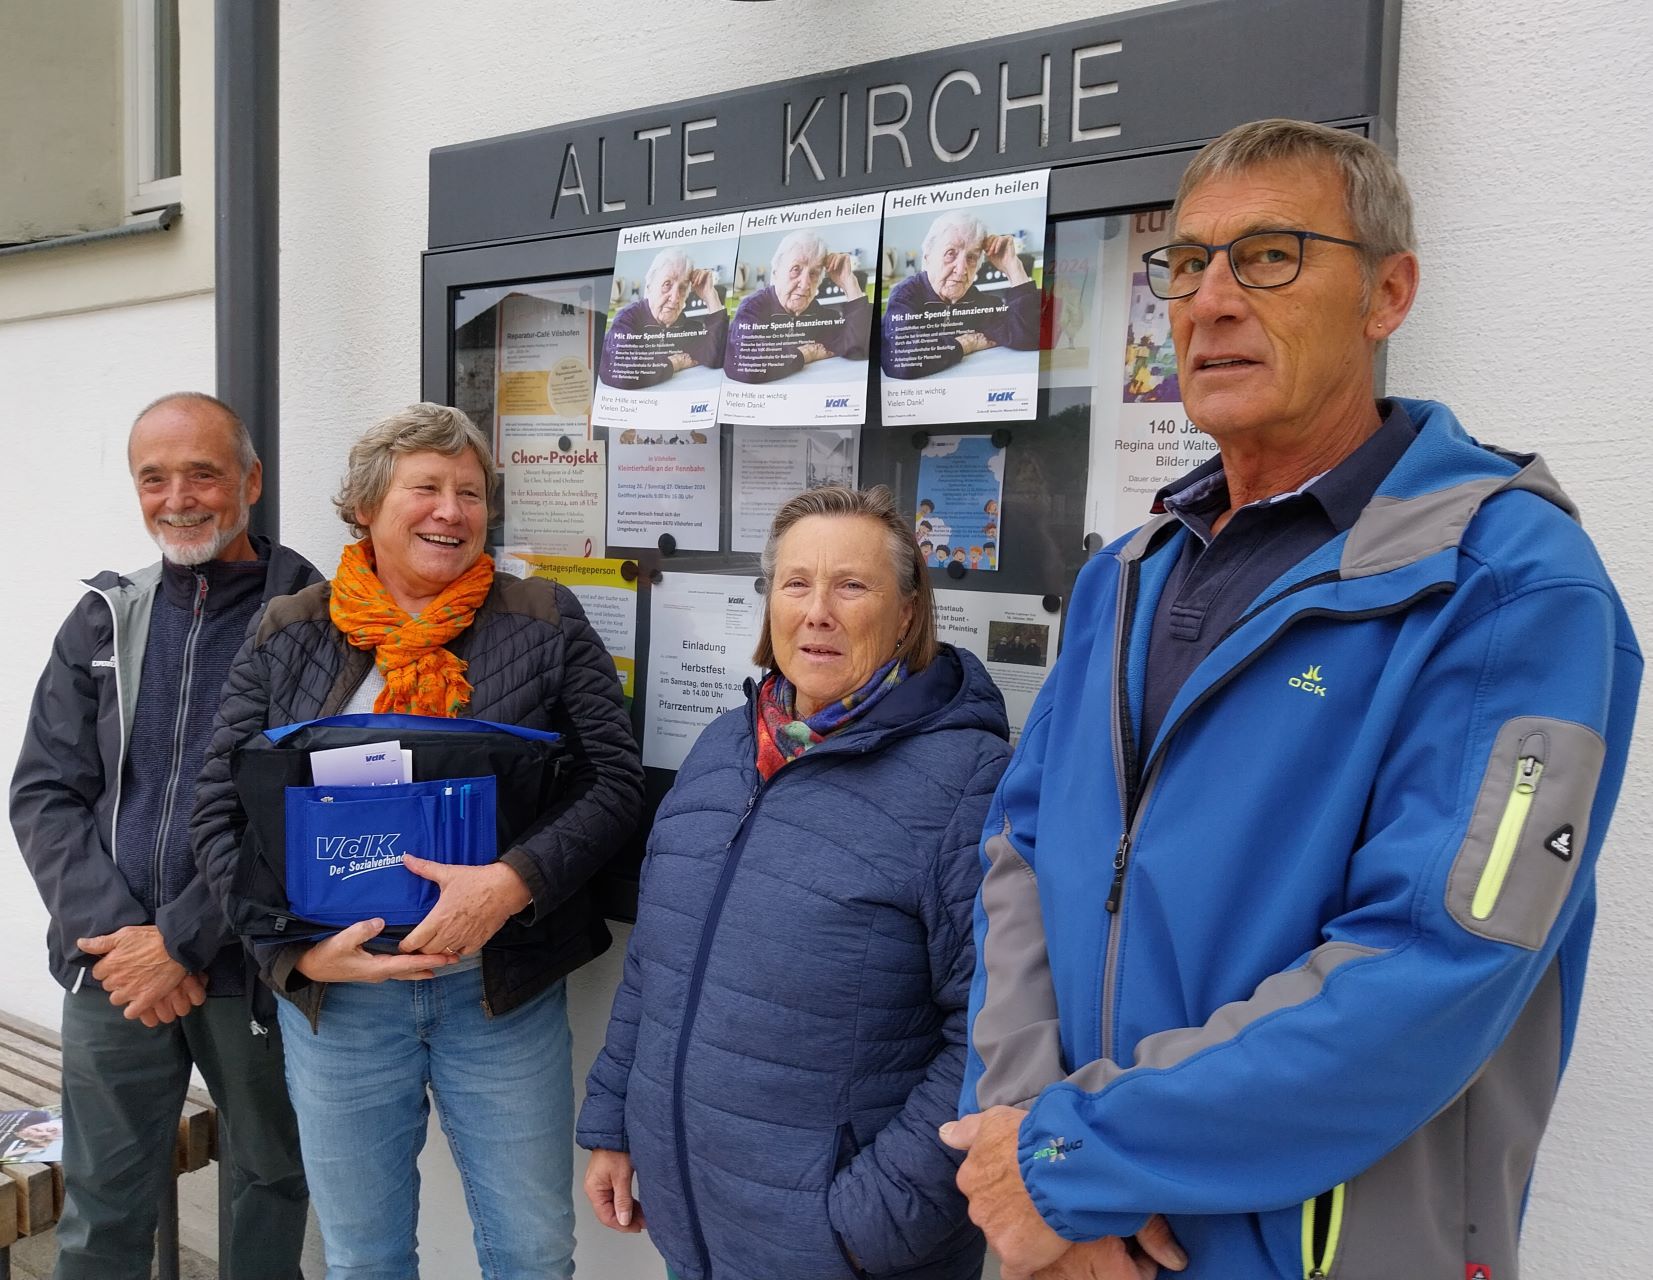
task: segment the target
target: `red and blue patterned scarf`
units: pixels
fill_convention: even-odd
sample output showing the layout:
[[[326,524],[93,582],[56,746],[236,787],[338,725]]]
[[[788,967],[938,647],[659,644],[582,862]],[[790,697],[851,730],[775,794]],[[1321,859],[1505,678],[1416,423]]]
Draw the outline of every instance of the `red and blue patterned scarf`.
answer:
[[[906,663],[897,657],[877,670],[863,686],[845,697],[827,705],[803,720],[795,714],[795,688],[778,670],[765,679],[758,691],[757,768],[766,781],[786,763],[804,755],[810,748],[857,719],[895,688],[908,674]]]

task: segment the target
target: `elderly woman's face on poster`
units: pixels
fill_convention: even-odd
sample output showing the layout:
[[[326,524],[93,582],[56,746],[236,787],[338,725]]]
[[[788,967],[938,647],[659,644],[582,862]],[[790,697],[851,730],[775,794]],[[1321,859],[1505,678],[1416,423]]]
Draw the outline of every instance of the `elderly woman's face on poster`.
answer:
[[[43,1149],[62,1136],[62,1120],[58,1118],[50,1118],[18,1129],[14,1137],[34,1149]]]
[[[778,258],[774,266],[772,282],[778,301],[791,314],[800,314],[815,300],[825,273],[824,259],[818,259],[806,250],[792,250]]]
[[[691,288],[692,265],[685,260],[674,262],[656,271],[647,282],[647,300],[651,314],[659,323],[669,326],[675,323],[683,313]]]
[[[777,669],[796,687],[798,715],[806,716],[862,687],[895,654],[898,640],[905,635],[912,620],[913,604],[902,599],[894,568],[887,530],[869,517],[813,515],[797,521],[778,541],[774,576],[768,592],[769,625]]]
[[[945,301],[958,302],[974,283],[984,255],[982,242],[971,235],[968,228],[953,226],[934,238],[923,256],[924,271],[934,292]]]

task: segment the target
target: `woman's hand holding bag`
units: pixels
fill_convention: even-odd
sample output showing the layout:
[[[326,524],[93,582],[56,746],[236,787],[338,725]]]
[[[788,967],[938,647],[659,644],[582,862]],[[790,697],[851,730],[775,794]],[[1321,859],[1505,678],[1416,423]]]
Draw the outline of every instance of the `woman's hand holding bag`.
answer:
[[[436,904],[399,944],[403,954],[422,953],[428,956],[462,957],[474,954],[514,915],[532,903],[531,893],[519,874],[503,861],[479,866],[447,864],[403,854],[403,864],[415,874],[438,885],[440,893]]]
[[[359,982],[376,983],[388,980],[419,980],[433,977],[436,969],[452,963],[457,957],[449,955],[398,955],[366,951],[363,945],[386,927],[384,919],[370,919],[355,923],[308,948],[295,965],[298,972],[315,982]]]

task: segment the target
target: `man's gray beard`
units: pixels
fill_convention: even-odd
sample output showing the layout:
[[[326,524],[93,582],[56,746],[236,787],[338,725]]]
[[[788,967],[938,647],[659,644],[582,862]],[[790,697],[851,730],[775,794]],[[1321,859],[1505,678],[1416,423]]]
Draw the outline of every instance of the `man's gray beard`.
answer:
[[[246,530],[249,518],[249,509],[243,504],[236,523],[232,526],[220,529],[217,535],[209,543],[177,548],[169,547],[164,533],[169,527],[158,521],[151,536],[165,558],[175,564],[185,567],[195,567],[213,560]]]

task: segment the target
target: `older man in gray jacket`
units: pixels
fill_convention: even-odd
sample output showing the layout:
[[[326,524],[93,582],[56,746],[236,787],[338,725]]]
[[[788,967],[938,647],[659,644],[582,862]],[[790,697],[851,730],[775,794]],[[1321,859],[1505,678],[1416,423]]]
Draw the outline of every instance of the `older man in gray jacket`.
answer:
[[[36,692],[11,792],[11,818],[18,842],[51,916],[47,947],[51,971],[66,991],[62,1013],[65,1205],[58,1230],[57,1280],[147,1279],[162,1190],[171,1172],[173,1137],[192,1066],[199,1067],[226,1122],[233,1194],[228,1238],[220,1242],[224,1273],[240,1280],[291,1280],[299,1274],[307,1195],[275,1021],[252,1012],[257,986],[241,946],[195,868],[187,835],[196,781],[228,668],[262,602],[316,581],[315,569],[293,551],[247,533],[248,513],[261,492],[261,468],[244,425],[226,404],[201,393],[178,393],[150,404],[133,423],[128,459],[146,526],[164,559],[128,575],[106,572],[95,576],[61,628]]]

